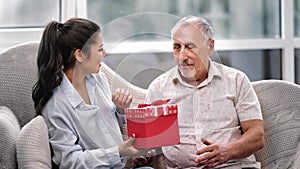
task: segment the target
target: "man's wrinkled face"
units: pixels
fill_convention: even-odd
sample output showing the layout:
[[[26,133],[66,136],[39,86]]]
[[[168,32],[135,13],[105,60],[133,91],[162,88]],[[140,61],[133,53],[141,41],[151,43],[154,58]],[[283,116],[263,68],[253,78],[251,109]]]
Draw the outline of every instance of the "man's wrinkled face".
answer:
[[[177,65],[182,76],[186,78],[192,79],[196,79],[202,76],[207,73],[209,58],[213,51],[213,40],[208,39],[204,35],[196,25],[195,23],[191,23],[179,27],[173,34],[173,52],[175,59]]]

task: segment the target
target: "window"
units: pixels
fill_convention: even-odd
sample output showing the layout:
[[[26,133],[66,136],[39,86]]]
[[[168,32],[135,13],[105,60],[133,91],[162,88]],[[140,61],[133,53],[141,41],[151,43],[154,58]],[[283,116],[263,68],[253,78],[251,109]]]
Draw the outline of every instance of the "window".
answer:
[[[39,41],[41,37],[43,29],[48,22],[52,20],[60,20],[61,16],[61,0],[12,0],[6,1],[2,0],[4,1],[0,1],[0,52],[5,49],[14,45],[30,41]]]
[[[110,35],[107,39],[109,41],[115,41],[134,36],[136,38],[131,38],[130,40],[146,40],[160,39],[156,36],[169,35],[169,31],[180,17],[191,14],[201,16],[207,19],[211,23],[215,30],[215,37],[219,39],[272,38],[280,38],[280,0],[274,0],[272,1],[258,0],[253,1],[249,0],[245,1],[235,0],[188,0],[184,1],[180,0],[152,0],[150,4],[148,0],[126,0],[118,1],[114,0],[110,1],[104,0],[87,0],[87,17],[104,26],[104,28],[109,27]]]
[[[15,44],[30,41],[39,41],[45,24],[52,20],[59,20],[64,21],[72,17],[84,17],[95,21],[102,27],[104,43],[104,47],[111,54],[104,61],[112,67],[126,79],[142,87],[146,88],[149,82],[158,75],[174,65],[170,35],[170,30],[181,17],[189,14],[198,15],[206,18],[212,25],[215,31],[216,49],[222,63],[243,70],[252,80],[267,79],[282,79],[300,84],[300,64],[299,60],[300,38],[300,0],[275,0],[271,1],[259,0],[165,0],[121,0],[42,0],[11,0],[11,1],[0,1],[0,51]],[[125,64],[133,64],[126,68]]]
[[[294,28],[295,26],[294,30],[295,34],[296,37],[300,37],[300,0],[294,0]]]
[[[145,0],[125,0],[121,1],[89,0],[87,3],[87,17],[102,25],[104,42],[111,44],[106,48],[111,55],[104,61],[120,74],[127,80],[139,86],[146,88],[149,83],[158,75],[174,65],[172,53],[172,46],[167,42],[170,42],[170,30],[179,19],[183,16],[191,14],[201,16],[207,19],[213,26],[215,33],[217,53],[221,62],[225,64],[239,69],[245,72],[252,81],[264,79],[278,79],[287,78],[282,73],[282,55],[284,54],[281,49],[283,48],[281,36],[281,0],[270,1],[258,0],[253,1],[227,0],[188,0],[184,1],[180,0],[154,0],[150,3]],[[163,44],[159,46],[154,45],[159,43]]]
[[[46,23],[53,19],[58,20],[59,20],[60,16],[60,5],[59,0],[42,0],[44,1],[36,0],[25,1],[23,0],[10,0],[8,1],[0,1],[0,28],[16,28],[20,27],[25,28],[44,27]]]
[[[237,68],[238,69],[246,73],[250,80],[251,81],[255,81],[265,79],[282,79],[281,70],[281,51],[279,50],[237,50],[233,51],[222,51],[218,52],[219,54],[219,62],[220,62],[231,67]]]
[[[297,49],[295,52],[295,82],[298,84],[300,84],[300,49]]]
[[[126,79],[131,82],[131,83],[146,89],[152,80],[159,75],[165,72],[171,68],[175,66],[174,58],[172,53],[167,53],[145,53],[123,54],[113,54],[108,56],[104,58],[104,62],[107,64],[119,74]],[[234,51],[217,51],[212,57],[213,61],[227,65],[238,69],[246,73],[251,81],[254,81],[264,79],[282,79],[281,70],[281,50],[236,50]]]

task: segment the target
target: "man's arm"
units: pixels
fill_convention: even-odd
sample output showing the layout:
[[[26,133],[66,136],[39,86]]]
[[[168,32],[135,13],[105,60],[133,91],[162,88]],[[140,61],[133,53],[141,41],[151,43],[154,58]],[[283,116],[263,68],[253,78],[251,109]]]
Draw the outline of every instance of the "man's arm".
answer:
[[[236,142],[230,143],[232,148],[232,159],[246,157],[250,155],[263,148],[264,144],[264,136],[263,121],[261,120],[249,120],[247,121],[241,122],[242,134],[242,135]]]

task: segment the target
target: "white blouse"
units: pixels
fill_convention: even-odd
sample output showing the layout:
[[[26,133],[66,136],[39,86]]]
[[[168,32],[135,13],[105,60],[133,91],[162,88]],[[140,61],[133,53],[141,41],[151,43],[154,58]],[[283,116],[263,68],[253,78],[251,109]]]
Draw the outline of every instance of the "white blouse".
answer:
[[[115,113],[116,107],[112,101],[112,95],[106,77],[102,72],[98,74],[88,75],[86,78],[86,85],[91,103],[91,105],[87,105],[68,79],[64,73],[64,76],[61,85],[55,89],[53,95],[44,108],[43,112],[43,116],[47,124],[48,128],[50,142],[53,149],[54,155],[52,159],[60,168],[70,168],[75,169],[79,168],[83,169],[106,168],[123,168],[124,165],[118,151],[118,145],[123,142],[118,122]]]

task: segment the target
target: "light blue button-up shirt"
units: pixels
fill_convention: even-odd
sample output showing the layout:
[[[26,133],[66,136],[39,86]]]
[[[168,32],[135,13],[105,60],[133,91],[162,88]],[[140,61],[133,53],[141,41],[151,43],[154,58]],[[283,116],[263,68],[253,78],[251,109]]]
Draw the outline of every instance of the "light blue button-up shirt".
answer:
[[[117,168],[123,168],[124,166],[120,157],[118,149],[118,145],[123,142],[119,126],[115,113],[116,107],[112,101],[112,97],[108,82],[103,73],[88,75],[85,80],[91,104],[92,105],[87,105],[68,79],[64,73],[64,76],[61,85],[55,89],[53,95],[44,108],[43,115],[47,124],[48,128],[50,142],[53,149],[54,155],[52,159],[61,169],[74,169]]]

